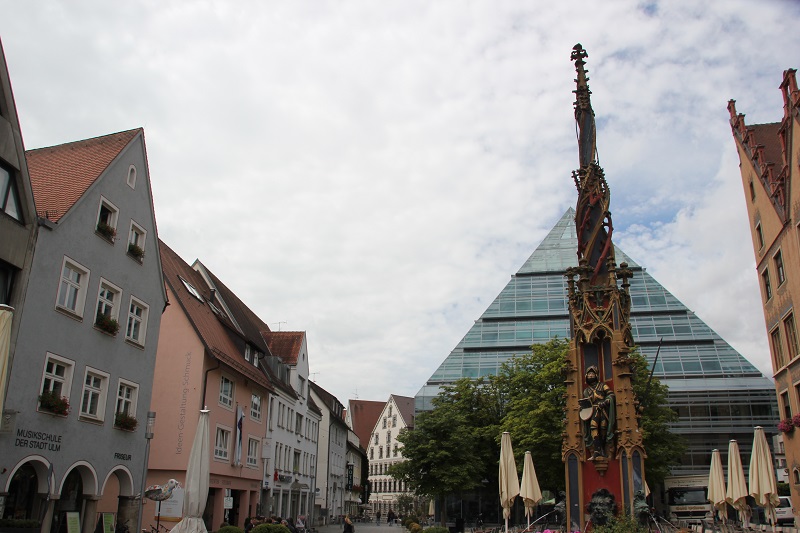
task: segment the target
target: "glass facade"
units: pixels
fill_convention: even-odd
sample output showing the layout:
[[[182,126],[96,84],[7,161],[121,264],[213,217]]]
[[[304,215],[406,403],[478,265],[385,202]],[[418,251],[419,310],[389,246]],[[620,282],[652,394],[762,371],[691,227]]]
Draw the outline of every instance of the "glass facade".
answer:
[[[773,429],[778,418],[774,386],[766,377],[621,250],[615,248],[617,264],[626,262],[634,272],[630,289],[632,302],[631,323],[635,341],[652,366],[660,341],[661,347],[654,374],[669,387],[669,404],[681,417],[673,426],[673,430],[687,439],[689,449],[681,464],[673,473],[677,475],[707,474],[710,464],[710,453],[713,448],[727,449],[729,439],[738,439],[743,455],[752,443],[754,425]],[[464,377],[474,378],[495,374],[503,363],[516,354],[529,353],[531,344],[546,342],[553,337],[570,338],[565,270],[576,265],[577,237],[574,224],[574,210],[570,208],[416,395],[416,410],[427,410],[442,386]]]

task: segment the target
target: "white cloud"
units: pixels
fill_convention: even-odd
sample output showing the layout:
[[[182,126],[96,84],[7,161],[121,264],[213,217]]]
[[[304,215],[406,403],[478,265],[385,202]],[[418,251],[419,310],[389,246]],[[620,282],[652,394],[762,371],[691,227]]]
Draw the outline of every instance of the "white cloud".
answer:
[[[572,109],[574,68],[568,57],[576,41],[587,48],[601,159],[612,189],[612,208],[621,246],[742,353],[767,372],[766,345],[740,182],[725,107],[735,97],[751,123],[779,120],[782,107],[776,86],[800,40],[792,25],[798,7],[784,2],[762,2],[756,11],[744,0],[722,4],[613,2],[589,6],[572,1],[542,7],[526,2],[236,2],[142,2],[111,6],[97,0],[29,5],[0,0],[9,16],[0,19],[0,27],[26,143],[29,149],[144,126],[161,238],[189,261],[199,257],[270,324],[308,331],[312,370],[320,384],[344,401],[353,395],[380,400],[392,393],[414,395],[576,197],[569,172],[578,164]]]

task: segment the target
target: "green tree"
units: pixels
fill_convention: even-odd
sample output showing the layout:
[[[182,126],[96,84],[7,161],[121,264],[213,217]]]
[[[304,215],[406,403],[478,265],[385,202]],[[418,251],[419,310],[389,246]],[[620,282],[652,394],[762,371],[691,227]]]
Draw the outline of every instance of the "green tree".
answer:
[[[443,498],[448,494],[477,487],[486,474],[487,463],[496,465],[498,453],[494,441],[500,419],[498,403],[493,390],[481,379],[476,380],[462,379],[442,391],[433,401],[434,409],[420,414],[415,421],[414,429],[401,431],[397,439],[403,446],[403,456],[405,460],[390,467],[389,472],[394,478],[406,483],[409,489],[419,495],[435,496],[442,501],[441,509],[445,508]],[[442,513],[442,523],[446,523],[446,516]]]
[[[553,339],[546,343],[533,346],[530,354],[516,356],[504,364],[492,381],[504,403],[505,415],[502,422],[502,430],[511,432],[520,469],[525,451],[530,449],[541,487],[555,490],[564,489],[564,470],[561,461],[561,434],[563,430],[564,387],[562,370],[567,358],[569,342],[562,339]],[[634,349],[631,353],[634,391],[642,409],[640,428],[647,457],[645,468],[647,480],[652,485],[662,482],[672,465],[676,464],[686,449],[682,439],[669,431],[669,424],[677,419],[676,413],[666,405],[668,388],[655,376],[648,383],[649,365],[645,357]]]
[[[522,468],[525,450],[531,451],[540,486],[555,491],[564,488],[564,467],[561,460],[561,435],[564,428],[563,421],[564,394],[566,390],[563,380],[562,370],[567,359],[568,341],[554,338],[547,343],[534,345],[530,354],[518,355],[503,364],[497,375],[492,377],[493,384],[503,401],[505,413],[501,425],[502,429],[493,436],[497,439],[502,431],[507,431],[511,434],[518,468]]]

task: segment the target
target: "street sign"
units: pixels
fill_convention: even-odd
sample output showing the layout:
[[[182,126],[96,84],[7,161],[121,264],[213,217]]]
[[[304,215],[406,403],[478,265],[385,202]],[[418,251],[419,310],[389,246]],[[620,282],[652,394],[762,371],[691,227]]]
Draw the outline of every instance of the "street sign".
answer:
[[[233,507],[233,498],[232,496],[230,497],[224,497],[223,508],[226,509],[232,509]]]

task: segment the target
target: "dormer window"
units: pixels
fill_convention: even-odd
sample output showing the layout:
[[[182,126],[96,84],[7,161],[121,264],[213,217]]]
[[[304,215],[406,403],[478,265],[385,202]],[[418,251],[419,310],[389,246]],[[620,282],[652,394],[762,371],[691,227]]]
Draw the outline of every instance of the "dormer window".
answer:
[[[250,345],[246,343],[245,348],[244,355],[245,361],[250,362],[251,360],[252,354],[252,350]]]
[[[96,229],[96,233],[110,242],[113,242],[116,235],[117,223],[119,210],[116,206],[105,198],[101,197],[100,207],[99,205]]]
[[[198,290],[186,280],[182,277],[179,276],[179,278],[188,292],[193,296],[202,302],[204,301],[202,296]]]

